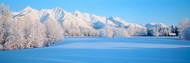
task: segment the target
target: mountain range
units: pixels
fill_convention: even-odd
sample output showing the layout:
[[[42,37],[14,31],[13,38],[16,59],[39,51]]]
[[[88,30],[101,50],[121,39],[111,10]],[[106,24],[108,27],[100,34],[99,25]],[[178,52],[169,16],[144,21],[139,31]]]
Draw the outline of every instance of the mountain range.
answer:
[[[12,16],[13,18],[15,17],[19,17],[28,16],[32,18],[33,19],[40,19],[41,22],[43,22],[49,19],[54,19],[61,23],[61,24],[65,29],[70,28],[74,28],[91,29],[100,29],[104,27],[105,25],[109,25],[119,27],[123,26],[128,27],[143,28],[150,27],[154,27],[156,26],[161,27],[159,26],[164,27],[168,27],[162,23],[151,23],[143,25],[136,24],[132,23],[129,23],[123,20],[118,17],[113,17],[115,16],[109,17],[104,17],[98,16],[91,14],[86,13],[82,13],[77,10],[73,12],[68,12],[59,7],[56,7],[52,9],[43,9],[39,11],[32,8],[28,6],[27,7],[19,12],[12,12]]]

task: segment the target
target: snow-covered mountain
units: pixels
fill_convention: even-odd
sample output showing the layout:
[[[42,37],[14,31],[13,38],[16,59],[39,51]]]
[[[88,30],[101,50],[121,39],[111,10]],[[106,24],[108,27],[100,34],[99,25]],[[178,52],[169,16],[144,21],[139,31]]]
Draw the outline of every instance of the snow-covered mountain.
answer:
[[[161,27],[165,28],[169,27],[167,26],[162,23],[150,23],[143,25],[146,27],[153,28],[157,26],[157,27]]]
[[[19,12],[13,12],[13,17],[18,17],[29,16],[33,19],[40,19],[41,22],[43,22],[49,19],[55,19],[62,24],[62,25],[65,29],[70,28],[74,28],[91,29],[100,29],[104,27],[106,25],[116,26],[119,27],[123,26],[127,27],[144,28],[146,27],[140,25],[131,23],[127,23],[127,22],[117,17],[103,17],[90,14],[86,13],[82,13],[76,10],[77,11],[71,12],[70,13],[66,11],[59,7],[56,7],[52,9],[43,9],[40,11],[33,9],[32,8],[28,6],[29,7],[27,7],[21,11]],[[151,26],[152,28],[155,24],[151,23],[146,25],[147,26]],[[165,25],[161,24],[156,24],[157,27],[157,25],[161,25],[165,27]]]

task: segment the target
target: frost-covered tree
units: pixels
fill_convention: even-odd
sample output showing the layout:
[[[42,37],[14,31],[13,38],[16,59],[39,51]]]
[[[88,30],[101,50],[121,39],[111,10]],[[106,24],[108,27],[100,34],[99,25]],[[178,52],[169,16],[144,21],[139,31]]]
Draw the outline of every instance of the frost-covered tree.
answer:
[[[22,20],[20,19],[16,19],[18,18],[14,19],[14,20],[10,22],[10,29],[8,30],[9,34],[4,45],[6,47],[3,49],[9,49],[7,50],[16,49],[21,49],[25,48],[25,43],[26,41],[24,37],[25,35],[23,29],[24,31],[24,24]]]
[[[159,36],[168,36],[169,32],[168,28],[161,28],[160,26],[159,32]]]
[[[183,20],[185,21],[180,22],[179,26],[180,30],[180,36],[179,34],[180,39],[185,40],[190,40],[190,21],[187,19]]]
[[[81,36],[81,30],[78,28],[74,28],[72,29],[68,29],[68,32],[69,36]],[[86,31],[86,33],[87,33],[87,32]]]
[[[81,29],[81,36],[99,36],[99,30],[93,29],[85,29],[87,30]]]
[[[5,43],[7,38],[9,34],[8,31],[10,27],[9,24],[10,26],[9,22],[11,21],[11,14],[8,9],[10,7],[5,7],[3,3],[1,5],[0,11],[1,9],[0,16],[0,44],[4,44]]]
[[[133,27],[129,27],[128,26],[127,31],[130,37],[131,36],[142,36],[147,35],[147,31],[146,28]]]
[[[113,37],[113,32],[114,34],[113,30],[113,26],[107,25],[102,29],[101,28],[100,32],[99,36],[102,37]]]
[[[9,23],[11,20],[11,13],[9,11],[9,7],[7,6],[6,8],[2,2],[0,9],[0,50],[4,49],[4,44],[5,44],[9,34],[11,33],[9,33],[10,23]]]
[[[100,30],[99,35],[101,37],[126,37],[130,36],[124,26],[118,27],[113,26],[109,25],[107,25],[102,29]]]
[[[113,32],[114,32],[113,37],[126,37],[130,36],[124,26],[120,27],[122,28],[118,28],[114,27]]]
[[[147,35],[150,36],[154,36],[158,37],[159,35],[159,30],[157,26],[153,28],[147,28]]]
[[[91,29],[93,30],[89,30],[90,37],[91,36],[99,36],[99,30]]]
[[[30,48],[41,47],[45,45],[46,39],[46,29],[44,25],[38,20],[29,18],[30,17],[23,17],[19,18],[21,17],[17,18],[17,17],[13,19],[14,20],[10,22],[10,28],[8,32],[9,32],[8,38],[7,38],[5,43],[4,46],[6,50],[17,49]]]
[[[28,47],[26,48],[30,47],[28,48],[33,47],[31,48],[36,47],[40,47],[44,46],[45,42],[47,42],[46,29],[45,25],[41,23],[39,19],[33,19],[29,17],[25,17],[28,19],[25,21],[28,21],[24,23],[28,25],[24,26],[27,27],[25,29],[27,30],[23,31],[26,33],[25,37],[27,41],[26,40],[27,44],[26,46]]]
[[[158,27],[157,26],[153,29],[154,33],[154,36],[158,37],[159,35]]]
[[[52,43],[57,41],[61,41],[63,37],[64,32],[61,26],[57,21],[58,20],[53,19],[49,19],[45,21],[44,24],[46,28],[47,38],[48,38],[48,42]]]

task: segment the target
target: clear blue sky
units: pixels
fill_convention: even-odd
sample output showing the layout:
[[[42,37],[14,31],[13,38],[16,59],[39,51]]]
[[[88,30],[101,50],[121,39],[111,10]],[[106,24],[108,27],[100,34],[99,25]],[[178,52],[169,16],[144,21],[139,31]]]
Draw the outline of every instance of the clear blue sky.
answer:
[[[66,11],[71,12],[77,10],[81,12],[84,12],[97,15],[100,16],[110,17],[111,16],[116,16],[126,21],[127,22],[139,24],[144,24],[152,22],[161,22],[169,26],[172,25],[178,25],[178,23],[182,20],[186,18],[189,18],[190,20],[190,0],[1,0],[0,3],[4,3],[5,5],[9,5],[11,11],[16,12],[20,11],[26,7],[27,6],[29,6],[33,8],[38,10],[45,9],[51,9],[58,6],[59,7],[63,8]]]

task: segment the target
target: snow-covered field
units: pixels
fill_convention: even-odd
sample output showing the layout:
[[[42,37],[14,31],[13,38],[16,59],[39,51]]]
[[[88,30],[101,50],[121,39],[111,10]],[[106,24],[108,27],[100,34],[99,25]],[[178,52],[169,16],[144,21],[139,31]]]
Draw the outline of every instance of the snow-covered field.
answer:
[[[106,37],[102,38],[96,37],[64,37],[64,41],[56,43],[48,47],[36,48],[32,49],[14,50],[4,51],[0,51],[0,63],[34,63],[38,62],[43,63],[190,63],[190,41],[186,41],[180,40],[176,37],[130,37],[110,38]]]

